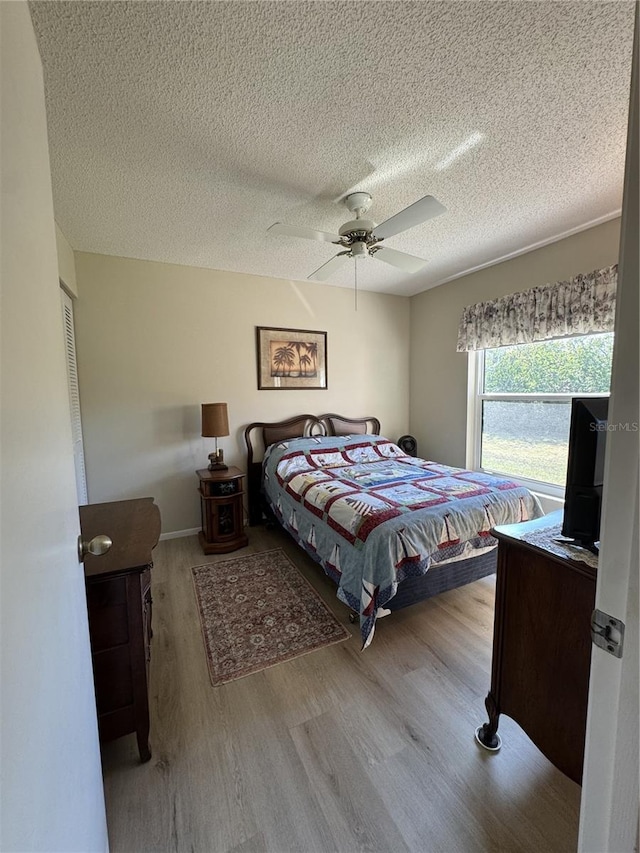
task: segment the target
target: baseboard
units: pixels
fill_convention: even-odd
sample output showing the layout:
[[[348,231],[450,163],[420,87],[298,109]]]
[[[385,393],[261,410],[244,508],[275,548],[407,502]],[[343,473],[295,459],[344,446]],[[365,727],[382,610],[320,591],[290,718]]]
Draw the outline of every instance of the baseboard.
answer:
[[[201,528],[191,528],[193,529],[188,529],[164,533],[160,535],[159,539],[160,541],[172,539],[181,538],[198,534]]]
[[[196,535],[200,532],[201,528],[194,528],[164,533],[160,534],[159,541],[182,538],[189,536]],[[248,519],[244,518],[244,523],[245,528],[248,524]]]

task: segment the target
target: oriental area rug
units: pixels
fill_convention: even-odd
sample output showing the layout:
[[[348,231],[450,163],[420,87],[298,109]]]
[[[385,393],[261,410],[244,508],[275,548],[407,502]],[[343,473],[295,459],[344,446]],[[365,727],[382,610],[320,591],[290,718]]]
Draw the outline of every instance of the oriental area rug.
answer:
[[[334,616],[313,588],[281,549],[276,549],[196,567],[192,570],[211,682],[215,686],[243,677],[315,650],[350,638],[351,634]]]

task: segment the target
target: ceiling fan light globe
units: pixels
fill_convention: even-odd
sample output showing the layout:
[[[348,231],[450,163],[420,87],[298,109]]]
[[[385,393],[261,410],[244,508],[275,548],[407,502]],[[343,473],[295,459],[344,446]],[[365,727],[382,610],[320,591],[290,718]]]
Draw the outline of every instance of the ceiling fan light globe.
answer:
[[[368,249],[366,243],[363,241],[355,241],[351,246],[351,253],[352,257],[356,258],[365,257],[368,255]]]

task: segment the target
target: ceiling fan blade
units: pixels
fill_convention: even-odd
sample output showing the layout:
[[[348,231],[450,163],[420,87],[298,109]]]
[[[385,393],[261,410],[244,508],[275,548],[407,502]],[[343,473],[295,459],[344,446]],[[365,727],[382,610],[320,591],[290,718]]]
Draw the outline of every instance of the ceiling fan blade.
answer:
[[[412,273],[416,273],[422,269],[428,262],[424,259],[393,249],[386,247],[380,247],[371,253],[374,258],[394,266],[406,272]]]
[[[336,271],[349,261],[350,257],[350,251],[342,252],[335,256],[310,275],[308,276],[308,280],[323,281],[327,279]]]
[[[390,237],[420,224],[445,212],[446,208],[432,196],[428,195],[410,205],[374,228],[374,236],[379,239]]]
[[[276,222],[266,230],[268,233],[298,237],[319,241],[335,243],[340,241],[340,236],[336,234],[320,231],[302,226],[290,225],[280,222]]]

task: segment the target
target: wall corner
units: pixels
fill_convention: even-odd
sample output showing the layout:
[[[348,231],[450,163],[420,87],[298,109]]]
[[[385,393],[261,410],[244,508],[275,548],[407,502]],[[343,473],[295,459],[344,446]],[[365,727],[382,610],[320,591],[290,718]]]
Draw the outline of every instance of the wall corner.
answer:
[[[76,274],[74,251],[56,221],[55,225],[57,254],[58,258],[58,272],[59,278],[71,296],[77,299],[78,293]]]

